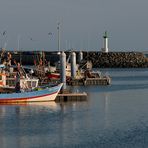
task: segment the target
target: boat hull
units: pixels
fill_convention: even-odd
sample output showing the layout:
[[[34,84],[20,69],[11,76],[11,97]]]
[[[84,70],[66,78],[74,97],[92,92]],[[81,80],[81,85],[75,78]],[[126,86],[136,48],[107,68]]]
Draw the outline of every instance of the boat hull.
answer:
[[[59,85],[52,87],[43,89],[43,90],[32,91],[28,92],[15,93],[9,94],[0,94],[0,103],[21,103],[34,102],[38,102],[53,101],[57,98],[56,97],[62,86],[62,84],[59,84]]]
[[[48,78],[51,79],[59,79],[60,78],[60,74],[58,73],[50,73],[49,75],[48,73]]]
[[[60,79],[60,73],[51,73],[47,75],[49,79]],[[66,79],[69,79],[70,77],[70,75],[68,73],[66,76]]]

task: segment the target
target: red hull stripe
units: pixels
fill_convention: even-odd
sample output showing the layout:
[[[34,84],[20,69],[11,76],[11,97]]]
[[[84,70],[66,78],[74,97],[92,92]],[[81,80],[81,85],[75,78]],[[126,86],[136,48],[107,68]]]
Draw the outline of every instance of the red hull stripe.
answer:
[[[4,98],[0,99],[0,102],[4,102],[7,101],[5,102],[12,101],[25,101],[30,100],[36,98],[44,97],[52,95],[57,93],[58,92],[53,92],[53,93],[39,96],[36,96],[24,98],[15,98],[11,99],[13,98],[3,99]]]
[[[50,74],[49,73],[48,78],[60,78],[60,75],[58,74]]]

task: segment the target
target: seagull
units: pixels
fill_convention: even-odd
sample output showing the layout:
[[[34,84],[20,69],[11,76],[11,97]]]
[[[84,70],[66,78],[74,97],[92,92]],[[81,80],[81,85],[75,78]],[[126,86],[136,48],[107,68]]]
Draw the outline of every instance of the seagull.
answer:
[[[52,35],[51,31],[50,33],[49,31],[48,35]]]
[[[3,37],[6,33],[6,31],[5,31],[2,33]]]

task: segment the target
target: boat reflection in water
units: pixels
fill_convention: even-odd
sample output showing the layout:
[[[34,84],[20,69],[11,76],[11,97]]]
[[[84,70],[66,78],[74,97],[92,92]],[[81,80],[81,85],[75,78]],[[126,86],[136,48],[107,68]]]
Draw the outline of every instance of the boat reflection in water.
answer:
[[[59,113],[60,111],[60,105],[53,101],[54,102],[43,102],[23,104],[6,104],[0,105],[0,127],[1,125],[0,134],[0,141],[1,147],[9,147],[13,144],[13,147],[24,147],[24,145],[28,145],[30,141],[34,142],[37,138],[37,141],[44,141],[44,140],[41,135],[45,135],[43,134],[49,132],[51,126],[53,127],[55,123],[54,120]],[[9,137],[9,141],[8,143],[8,139]],[[43,128],[38,128],[41,127]]]
[[[4,117],[5,119],[7,115],[8,116],[9,116],[13,114],[20,115],[31,113],[36,113],[34,112],[39,113],[37,112],[41,111],[56,112],[60,110],[61,106],[60,108],[60,105],[53,101],[49,101],[51,102],[36,102],[32,103],[34,102],[29,103],[25,104],[27,103],[18,103],[20,104],[15,103],[7,104],[9,103],[3,104],[5,103],[1,104],[0,105],[0,118]]]
[[[61,109],[60,105],[53,101],[49,102],[41,102],[29,103],[27,104],[28,108],[36,108],[37,110],[41,109],[45,109],[53,111],[55,111],[55,112],[60,110]]]

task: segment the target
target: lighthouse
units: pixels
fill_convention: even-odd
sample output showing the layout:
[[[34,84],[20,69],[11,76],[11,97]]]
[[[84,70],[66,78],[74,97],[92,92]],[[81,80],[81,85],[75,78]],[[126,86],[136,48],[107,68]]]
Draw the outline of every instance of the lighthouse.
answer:
[[[102,52],[108,53],[108,49],[109,51],[108,46],[108,40],[107,31],[105,31],[105,33],[103,37],[104,39],[104,47],[102,48]]]

